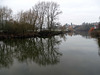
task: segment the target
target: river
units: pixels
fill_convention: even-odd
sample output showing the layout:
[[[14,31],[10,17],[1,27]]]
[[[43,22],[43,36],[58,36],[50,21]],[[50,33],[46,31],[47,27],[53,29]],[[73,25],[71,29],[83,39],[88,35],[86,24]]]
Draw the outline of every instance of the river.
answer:
[[[100,75],[100,39],[93,38],[87,34],[80,34],[70,33],[68,34],[62,35],[50,37],[48,38],[35,38],[21,39],[17,39],[1,40],[0,43],[0,75]]]

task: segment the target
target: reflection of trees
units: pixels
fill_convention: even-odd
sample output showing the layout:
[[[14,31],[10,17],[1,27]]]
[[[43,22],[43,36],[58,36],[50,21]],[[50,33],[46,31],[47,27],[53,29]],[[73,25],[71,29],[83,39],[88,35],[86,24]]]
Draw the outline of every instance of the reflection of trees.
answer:
[[[65,42],[67,38],[66,39],[67,34],[61,34],[59,35],[61,39],[62,37]]]
[[[85,38],[90,38],[90,36],[87,31],[76,31],[75,30],[74,35],[80,35]]]
[[[61,40],[60,42],[57,38],[56,40],[55,37],[51,37],[53,38],[45,38],[47,39],[39,38],[34,38],[24,39],[8,40],[4,40],[2,44],[0,46],[0,67],[6,67],[13,63],[13,58],[17,58],[19,62],[33,62],[33,61],[40,65],[48,65],[52,64],[50,65],[57,64],[59,62],[59,58],[62,54],[58,51],[58,47],[56,47],[60,44]]]
[[[8,67],[13,63],[12,56],[13,51],[10,50],[12,49],[8,46],[4,44],[1,45],[0,43],[0,68],[3,67]]]
[[[68,35],[71,36],[73,35],[73,32],[69,32]]]
[[[98,38],[97,41],[99,47],[98,54],[100,57],[100,38]]]

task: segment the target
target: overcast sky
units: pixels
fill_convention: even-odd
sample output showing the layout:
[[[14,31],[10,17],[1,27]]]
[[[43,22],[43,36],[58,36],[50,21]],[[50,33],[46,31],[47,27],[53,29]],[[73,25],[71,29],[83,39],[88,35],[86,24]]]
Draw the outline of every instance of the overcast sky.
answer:
[[[0,0],[0,6],[7,6],[13,10],[14,12],[15,13],[21,10],[27,10],[33,6],[38,2],[41,1],[39,2],[44,1],[51,1],[56,2],[60,5],[60,9],[63,13],[59,16],[59,22],[63,25],[67,23],[71,24],[70,23],[72,22],[74,24],[80,24],[84,22],[90,22],[88,23],[97,22],[99,21],[100,11],[100,0]]]

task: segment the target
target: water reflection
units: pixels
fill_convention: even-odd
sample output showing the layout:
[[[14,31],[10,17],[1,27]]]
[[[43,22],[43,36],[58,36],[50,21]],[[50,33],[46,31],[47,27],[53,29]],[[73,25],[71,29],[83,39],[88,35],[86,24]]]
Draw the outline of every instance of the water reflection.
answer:
[[[12,54],[13,52],[10,48],[10,47],[4,44],[0,44],[0,69],[1,67],[5,67],[9,68],[10,66],[11,64],[12,66],[13,60]]]
[[[88,32],[86,31],[74,31],[76,32],[71,32],[67,34],[70,36],[74,36],[72,35],[76,36],[74,35],[80,35],[85,38],[88,39],[90,38],[90,36]]]
[[[99,47],[98,54],[100,57],[100,38],[97,38],[97,43]]]
[[[74,32],[69,32],[68,35],[70,36],[74,35]]]
[[[16,59],[20,62],[22,63],[25,62],[34,62],[40,65],[46,66],[47,65],[53,65],[59,63],[60,59],[60,56],[62,56],[62,54],[63,53],[59,52],[59,47],[57,47],[61,44],[61,40],[59,40],[55,37],[51,37],[49,38],[44,38],[46,39],[41,38],[37,38],[21,39],[16,39],[4,40],[0,42],[0,68],[4,67],[8,67],[9,68],[13,63],[14,59]]]
[[[64,34],[60,34],[59,36],[61,39],[62,37],[65,42],[67,38],[66,39],[67,33]]]

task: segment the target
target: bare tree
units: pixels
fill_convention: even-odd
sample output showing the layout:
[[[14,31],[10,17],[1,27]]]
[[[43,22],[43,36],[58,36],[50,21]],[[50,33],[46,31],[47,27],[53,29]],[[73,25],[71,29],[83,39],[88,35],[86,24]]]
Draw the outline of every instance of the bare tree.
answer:
[[[12,10],[10,8],[6,7],[0,7],[0,23],[2,31],[3,29],[3,28],[8,26],[9,27],[7,28],[12,27],[12,30],[16,29],[17,27],[17,29],[25,31],[30,30],[34,32],[35,31],[37,31],[37,29],[41,29],[39,30],[42,31],[44,27],[48,29],[49,30],[50,30],[54,29],[57,24],[58,15],[61,13],[62,13],[59,9],[59,5],[57,3],[53,2],[43,2],[45,1],[37,3],[34,7],[31,7],[33,8],[26,11],[20,11],[16,16],[16,18],[12,17],[13,16],[12,14]],[[12,24],[11,25],[11,21],[14,21],[12,22],[16,24]]]
[[[50,30],[53,28],[54,24],[53,24],[56,19],[58,19],[58,15],[62,13],[63,12],[59,10],[59,5],[58,4],[54,2],[50,2]]]
[[[54,24],[57,19],[58,19],[58,15],[61,13],[62,13],[59,9],[59,5],[57,3],[53,2],[39,2],[39,3],[35,5],[35,9],[37,9],[38,13],[38,18],[40,29],[41,32],[44,24],[46,28],[47,27],[50,31],[52,29],[55,24]]]
[[[6,7],[1,7],[0,10],[0,22],[2,26],[3,29],[3,26],[7,24],[7,20],[8,22],[12,17],[12,10],[10,8]]]
[[[44,25],[45,13],[46,13],[45,8],[46,10],[45,2],[39,2],[39,3],[35,5],[35,10],[37,10],[38,14],[38,20],[39,24],[38,22],[40,29],[40,31],[42,31],[43,23]]]
[[[33,15],[32,20],[32,24],[35,31],[36,28],[36,24],[38,17],[38,10],[35,8],[33,8],[32,11],[32,17]]]

